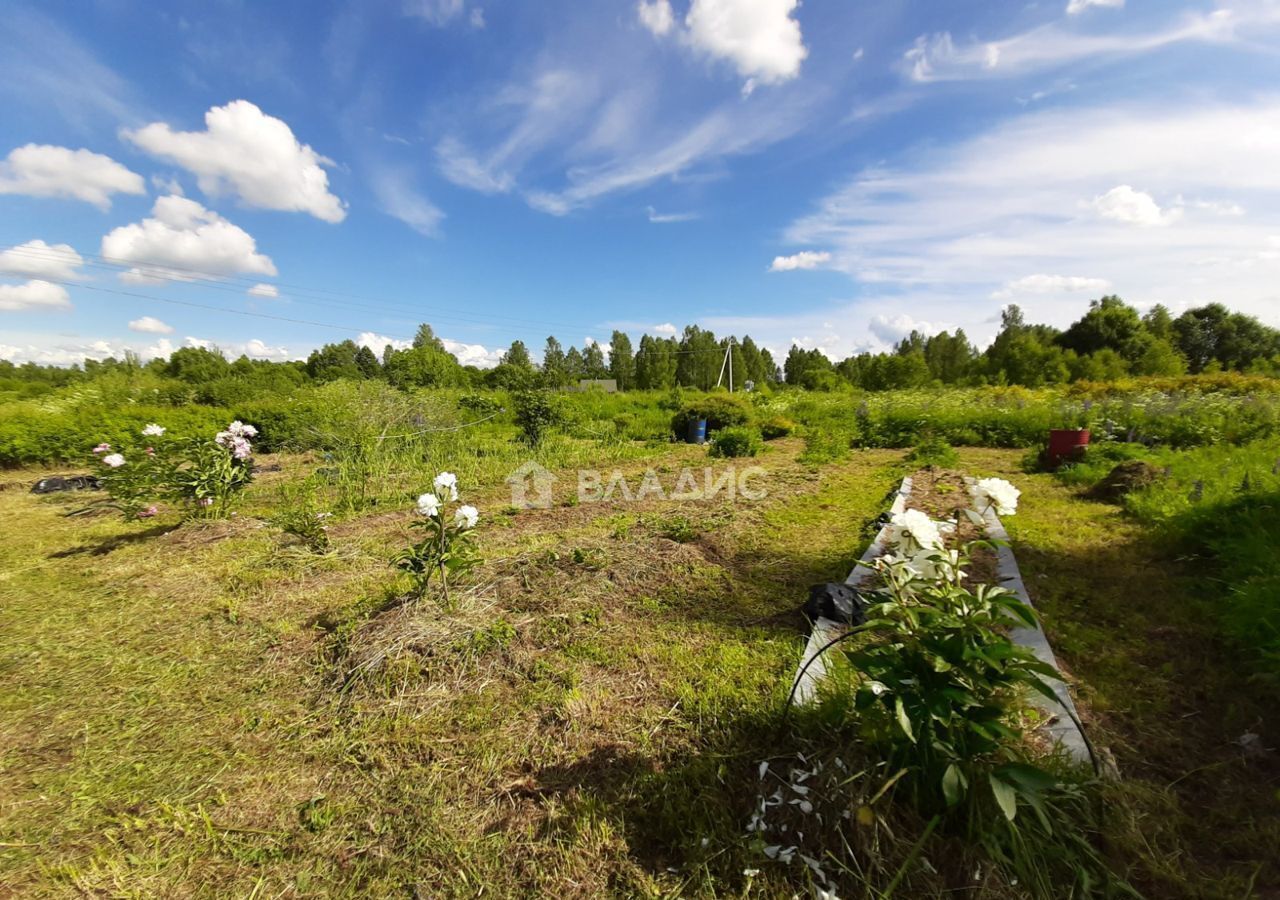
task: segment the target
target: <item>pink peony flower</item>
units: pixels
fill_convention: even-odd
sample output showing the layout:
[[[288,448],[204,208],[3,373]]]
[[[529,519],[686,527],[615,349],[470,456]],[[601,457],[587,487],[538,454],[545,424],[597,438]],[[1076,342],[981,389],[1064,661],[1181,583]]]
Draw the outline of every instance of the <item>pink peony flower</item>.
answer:
[[[101,443],[94,448],[92,452],[96,454],[109,452],[111,448],[110,444],[103,442],[105,443]]]
[[[207,497],[201,498],[197,501],[198,506],[203,507],[209,507],[214,503],[213,498]]]
[[[147,518],[156,516],[159,511],[157,505],[152,505],[138,513],[139,518]]]
[[[249,457],[252,452],[252,448],[248,440],[243,437],[234,437],[231,443],[233,456],[237,459],[243,460]]]
[[[145,450],[146,455],[150,456],[154,456],[154,449],[151,447],[147,447]]]

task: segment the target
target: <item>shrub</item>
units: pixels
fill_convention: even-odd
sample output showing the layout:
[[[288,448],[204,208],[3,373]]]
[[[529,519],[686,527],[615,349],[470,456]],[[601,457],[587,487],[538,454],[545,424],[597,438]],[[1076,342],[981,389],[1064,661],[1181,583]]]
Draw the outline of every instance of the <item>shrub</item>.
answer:
[[[760,427],[761,433],[764,440],[769,441],[789,436],[794,432],[796,426],[794,422],[780,415],[771,417],[763,422]]]
[[[524,441],[531,446],[538,446],[550,429],[563,423],[564,417],[558,405],[549,393],[543,390],[520,391],[514,395],[515,421],[521,430]]]
[[[248,439],[257,435],[257,430],[252,426],[236,421],[212,440],[193,439],[178,445],[167,459],[171,466],[165,477],[169,493],[177,500],[186,504],[193,513],[213,517],[225,515],[234,499],[253,479],[252,447]]]
[[[709,452],[712,457],[724,458],[754,457],[761,451],[762,445],[760,434],[754,429],[738,426],[721,428],[711,442]]]
[[[906,462],[922,467],[932,467],[945,468],[955,466],[958,460],[958,454],[946,440],[937,436],[930,436],[921,442],[906,455]]]
[[[713,393],[684,402],[680,409],[672,418],[671,427],[677,438],[683,438],[687,432],[690,422],[702,419],[706,420],[708,436],[723,428],[745,425],[750,422],[752,415],[752,407],[743,394]]]
[[[254,426],[235,421],[213,438],[171,439],[166,428],[152,422],[139,431],[142,440],[134,437],[114,446],[106,442],[101,443],[92,451],[102,469],[100,479],[109,499],[89,506],[116,508],[129,521],[155,516],[158,511],[157,500],[170,499],[187,506],[189,512],[207,516],[223,515],[238,492],[251,482],[253,476],[252,447],[249,439],[258,435]]]
[[[457,402],[460,409],[466,410],[479,416],[491,416],[501,411],[502,407],[496,398],[488,394],[476,393],[470,393],[460,396]]]
[[[804,435],[805,447],[799,458],[804,463],[813,465],[832,462],[842,458],[848,453],[852,445],[852,438],[847,432],[836,430],[829,430],[817,428],[806,428]]]

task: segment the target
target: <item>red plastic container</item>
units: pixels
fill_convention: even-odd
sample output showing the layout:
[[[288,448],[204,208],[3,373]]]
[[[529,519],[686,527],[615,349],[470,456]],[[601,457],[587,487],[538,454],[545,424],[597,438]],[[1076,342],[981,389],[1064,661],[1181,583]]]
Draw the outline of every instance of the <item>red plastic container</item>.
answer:
[[[1075,430],[1061,429],[1050,430],[1048,447],[1046,456],[1049,465],[1055,467],[1066,461],[1077,459],[1083,456],[1090,441],[1090,431],[1086,429]]]

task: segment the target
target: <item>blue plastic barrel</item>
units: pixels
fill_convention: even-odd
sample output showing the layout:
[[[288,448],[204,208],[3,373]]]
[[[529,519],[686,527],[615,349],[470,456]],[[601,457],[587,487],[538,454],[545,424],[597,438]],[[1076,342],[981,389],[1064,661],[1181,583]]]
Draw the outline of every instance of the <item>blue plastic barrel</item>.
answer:
[[[688,425],[687,439],[687,443],[696,444],[702,444],[706,442],[707,422],[705,419],[696,419],[690,421]]]

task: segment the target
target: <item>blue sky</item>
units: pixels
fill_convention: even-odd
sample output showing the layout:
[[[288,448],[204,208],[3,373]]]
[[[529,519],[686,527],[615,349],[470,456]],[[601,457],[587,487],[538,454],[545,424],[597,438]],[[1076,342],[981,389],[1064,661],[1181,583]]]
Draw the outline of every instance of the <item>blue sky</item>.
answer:
[[[297,358],[322,342],[358,337],[379,348],[428,320],[464,361],[487,365],[516,337],[538,350],[548,333],[577,346],[622,327],[636,337],[691,323],[755,337],[779,352],[795,341],[835,356],[886,346],[911,329],[963,328],[981,343],[992,336],[1001,306],[1015,301],[1034,319],[1065,325],[1104,291],[1176,309],[1216,299],[1280,324],[1280,1],[1073,0],[961,3],[758,0],[645,0],[614,3],[409,0],[304,3],[49,1],[5,4],[0,27],[0,357],[58,363],[133,349],[148,357],[194,341],[265,358]]]

